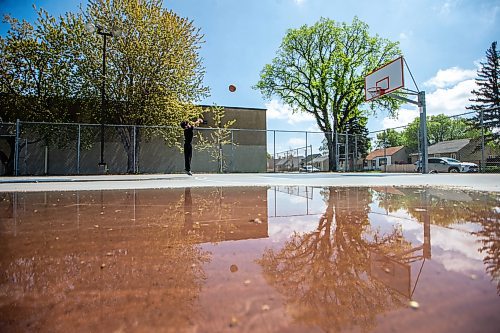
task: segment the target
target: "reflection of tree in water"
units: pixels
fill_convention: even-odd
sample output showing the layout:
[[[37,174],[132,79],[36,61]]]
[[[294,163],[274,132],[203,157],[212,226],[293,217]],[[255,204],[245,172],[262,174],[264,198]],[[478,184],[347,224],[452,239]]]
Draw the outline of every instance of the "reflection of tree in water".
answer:
[[[487,255],[482,259],[486,267],[486,271],[491,277],[492,281],[496,283],[497,287],[497,292],[500,296],[500,212],[497,206],[496,208],[489,210],[486,209],[475,213],[474,220],[478,222],[482,225],[483,229],[477,232],[473,232],[472,234],[477,236],[481,239],[482,246],[478,251]]]
[[[452,190],[428,188],[398,188],[396,193],[377,191],[376,198],[380,207],[391,213],[401,210],[406,210],[410,216],[423,223],[421,210],[425,209],[430,211],[430,221],[432,225],[448,226],[452,224],[474,222],[477,214],[492,214],[495,208],[499,204],[496,198],[492,193],[474,192],[469,192],[457,190]],[[422,199],[426,196],[426,200]]]
[[[327,331],[338,331],[350,327],[359,326],[366,331],[375,325],[375,318],[379,314],[402,305],[405,301],[400,294],[369,276],[370,252],[375,250],[387,253],[402,252],[410,246],[402,238],[400,230],[393,230],[391,234],[382,235],[378,232],[371,230],[368,216],[371,195],[368,189],[355,189],[335,190],[331,188],[324,194],[328,205],[325,213],[320,219],[317,230],[313,232],[293,235],[279,252],[268,248],[259,262],[263,268],[266,279],[287,298],[287,309],[295,319],[301,322],[318,325]]]
[[[185,234],[182,205],[184,200],[180,192],[165,199],[152,196],[146,191],[137,197],[138,206],[131,197],[120,197],[120,205],[125,211],[115,214],[129,217],[137,211],[137,218],[132,221],[99,214],[101,207],[92,206],[81,200],[81,207],[87,207],[85,216],[80,216],[79,227],[57,230],[59,224],[39,219],[44,210],[32,215],[29,203],[25,212],[19,212],[24,225],[36,224],[36,228],[21,230],[23,237],[10,237],[8,232],[3,234],[3,248],[19,249],[15,252],[2,254],[1,266],[4,270],[0,283],[0,293],[5,296],[0,305],[3,318],[0,322],[0,330],[20,331],[28,327],[33,331],[45,331],[51,329],[58,331],[66,331],[70,328],[79,328],[83,331],[107,331],[126,330],[131,328],[154,331],[159,328],[175,327],[178,332],[190,325],[187,319],[192,314],[205,277],[202,264],[210,260],[209,254],[200,248],[197,235]],[[52,215],[51,220],[68,222],[72,217],[63,211],[60,216]],[[113,193],[107,192],[109,207]],[[163,209],[168,209],[171,214],[163,215]]]
[[[438,189],[399,188],[399,194],[378,192],[379,206],[390,212],[394,212],[400,209],[404,209],[416,220],[423,223],[421,209],[429,210],[431,224],[448,227],[453,224],[478,223],[482,226],[482,230],[471,233],[481,239],[482,245],[479,251],[487,255],[483,258],[487,273],[491,275],[492,279],[497,285],[497,291],[500,295],[500,213],[498,209],[499,203],[498,197],[493,193]],[[427,205],[423,206],[422,196],[427,196]]]

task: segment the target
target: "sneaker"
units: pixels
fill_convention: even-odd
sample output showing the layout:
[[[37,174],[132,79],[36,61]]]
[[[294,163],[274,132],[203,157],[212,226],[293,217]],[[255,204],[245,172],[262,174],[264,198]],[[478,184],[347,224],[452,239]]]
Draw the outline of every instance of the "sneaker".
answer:
[[[186,171],[186,174],[190,176],[192,176],[192,172],[190,171]]]

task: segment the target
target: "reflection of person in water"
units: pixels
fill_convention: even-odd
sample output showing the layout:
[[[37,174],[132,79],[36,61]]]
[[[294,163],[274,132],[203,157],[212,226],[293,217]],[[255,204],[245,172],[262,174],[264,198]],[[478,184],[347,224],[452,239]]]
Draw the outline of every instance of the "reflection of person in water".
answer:
[[[184,227],[186,231],[188,231],[192,229],[192,202],[191,189],[189,188],[185,188],[184,193],[184,218],[185,218],[184,222]]]

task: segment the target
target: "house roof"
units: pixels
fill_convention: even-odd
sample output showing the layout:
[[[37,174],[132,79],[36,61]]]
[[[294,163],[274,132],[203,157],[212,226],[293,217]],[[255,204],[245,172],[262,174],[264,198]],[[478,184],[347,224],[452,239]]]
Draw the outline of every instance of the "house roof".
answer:
[[[405,147],[403,146],[397,146],[395,147],[389,147],[385,148],[377,149],[371,152],[367,155],[365,159],[368,160],[372,160],[378,157],[389,156],[391,156],[399,151]]]
[[[329,156],[327,155],[323,155],[325,156],[320,156],[316,157],[311,161],[314,163],[320,163],[324,161],[328,160]]]
[[[470,139],[457,139],[459,140],[455,140],[445,141],[439,142],[433,145],[428,147],[428,154],[447,153],[455,153],[459,151],[467,145],[472,140]]]
[[[305,156],[307,157],[303,160],[306,162],[312,161],[316,158],[322,155],[318,153],[316,153],[311,155]]]
[[[290,163],[296,164],[304,158],[303,156],[288,156],[290,157],[277,159],[275,160],[276,166],[284,166]],[[295,162],[297,163],[294,163]]]

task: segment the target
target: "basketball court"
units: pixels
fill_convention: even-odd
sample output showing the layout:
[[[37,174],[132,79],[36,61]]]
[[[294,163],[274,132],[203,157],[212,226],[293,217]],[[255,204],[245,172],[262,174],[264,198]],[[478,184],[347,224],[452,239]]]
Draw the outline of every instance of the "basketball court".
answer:
[[[295,185],[323,187],[330,186],[358,186],[362,187],[373,186],[426,186],[469,189],[481,191],[500,192],[500,175],[494,174],[435,174],[361,173],[293,173],[281,174],[259,173],[245,173],[239,174],[233,173],[231,174],[196,174],[189,176],[182,174],[119,175],[80,176],[36,177],[23,176],[14,178],[10,177],[0,177],[0,192],[27,191],[55,191],[78,190],[144,189],[149,188],[175,188],[221,186],[273,186],[282,185],[286,186]]]

